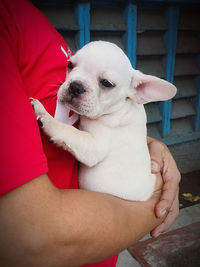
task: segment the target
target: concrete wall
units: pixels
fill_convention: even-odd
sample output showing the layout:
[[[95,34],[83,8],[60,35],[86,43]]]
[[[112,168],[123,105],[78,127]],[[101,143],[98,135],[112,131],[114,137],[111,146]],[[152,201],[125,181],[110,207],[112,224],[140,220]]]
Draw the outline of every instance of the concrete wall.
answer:
[[[200,170],[200,140],[195,140],[197,141],[185,142],[180,144],[169,146],[169,148],[175,159],[178,167],[181,173],[186,173],[191,172],[196,170]]]

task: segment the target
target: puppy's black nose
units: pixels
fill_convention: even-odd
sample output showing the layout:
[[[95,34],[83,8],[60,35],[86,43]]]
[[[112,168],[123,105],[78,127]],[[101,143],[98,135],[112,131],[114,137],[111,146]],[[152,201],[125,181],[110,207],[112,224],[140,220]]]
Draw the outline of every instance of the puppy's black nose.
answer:
[[[78,97],[85,92],[85,90],[83,86],[81,86],[83,85],[77,82],[72,82],[69,87],[69,95],[73,97]]]

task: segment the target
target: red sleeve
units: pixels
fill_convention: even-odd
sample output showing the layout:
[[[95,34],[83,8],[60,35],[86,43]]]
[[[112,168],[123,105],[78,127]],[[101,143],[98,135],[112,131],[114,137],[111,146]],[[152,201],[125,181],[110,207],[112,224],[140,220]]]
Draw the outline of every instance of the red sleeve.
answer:
[[[0,138],[0,146],[1,150],[0,157],[0,195],[4,194],[9,191],[42,174],[47,172],[47,167],[46,158],[43,151],[40,135],[34,113],[25,90],[23,82],[20,75],[17,62],[18,60],[18,45],[16,36],[17,32],[15,25],[9,17],[9,13],[6,9],[3,4],[0,3],[0,8],[2,15],[0,18],[0,82],[1,89],[0,106],[0,121],[1,125]],[[9,25],[4,22],[9,20]]]

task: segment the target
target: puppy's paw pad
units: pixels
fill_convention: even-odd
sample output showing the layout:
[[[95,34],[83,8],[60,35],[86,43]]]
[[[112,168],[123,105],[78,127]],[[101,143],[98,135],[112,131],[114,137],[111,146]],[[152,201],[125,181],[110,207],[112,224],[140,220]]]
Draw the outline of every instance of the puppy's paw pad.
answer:
[[[40,129],[43,128],[43,123],[40,117],[39,119],[38,117],[37,122]]]
[[[53,145],[54,141],[51,137],[48,141],[50,142],[48,143],[52,143]]]

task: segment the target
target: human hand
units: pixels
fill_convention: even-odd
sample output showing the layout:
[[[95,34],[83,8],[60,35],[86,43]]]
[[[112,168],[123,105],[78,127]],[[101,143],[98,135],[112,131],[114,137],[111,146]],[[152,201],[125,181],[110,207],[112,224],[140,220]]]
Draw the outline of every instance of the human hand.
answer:
[[[163,232],[165,232],[173,223],[177,217],[179,212],[179,202],[178,198],[179,188],[179,184],[181,177],[180,173],[176,165],[176,163],[166,145],[152,138],[148,138],[148,146],[150,154],[151,160],[151,167],[152,173],[157,173],[161,172],[162,177],[164,184],[163,183],[162,193],[159,201],[155,208],[155,213],[157,217],[161,217],[165,214],[168,213],[163,222],[158,226],[151,232],[152,237],[156,237]]]

